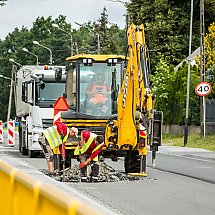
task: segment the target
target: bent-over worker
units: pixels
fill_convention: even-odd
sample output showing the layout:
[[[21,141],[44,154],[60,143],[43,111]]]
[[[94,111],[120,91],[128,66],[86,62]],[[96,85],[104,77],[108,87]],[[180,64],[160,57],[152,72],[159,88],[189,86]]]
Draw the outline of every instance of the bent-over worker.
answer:
[[[42,149],[45,156],[46,162],[47,160],[48,171],[49,175],[52,175],[54,170],[53,165],[54,156],[53,153],[52,149],[59,146],[60,152],[63,159],[64,161],[65,159],[65,143],[69,137],[74,137],[74,136],[78,138],[78,129],[74,127],[68,128],[65,124],[60,122],[56,122],[56,125],[50,127],[44,130],[43,131],[40,135],[39,138],[39,143]]]
[[[77,146],[75,150],[74,155],[79,155],[81,172],[81,181],[87,181],[87,164],[91,163],[92,164],[91,169],[90,181],[92,181],[96,182],[98,179],[99,170],[99,166],[97,162],[98,160],[98,156],[102,149],[104,145],[104,140],[103,136],[99,135],[97,135],[94,133],[85,130],[81,132],[81,140],[79,144],[79,146]]]

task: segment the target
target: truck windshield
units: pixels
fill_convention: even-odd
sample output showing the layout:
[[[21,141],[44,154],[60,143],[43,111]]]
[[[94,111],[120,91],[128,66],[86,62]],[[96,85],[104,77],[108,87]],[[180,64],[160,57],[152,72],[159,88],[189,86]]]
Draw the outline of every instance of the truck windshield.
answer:
[[[84,66],[84,64],[80,65],[80,82],[79,89],[80,91],[79,96],[80,112],[84,114],[96,116],[110,116],[112,113],[112,108],[111,89],[113,89],[112,82],[112,72],[115,71],[116,75],[116,88],[120,89],[121,81],[121,76],[122,64],[117,64],[114,66],[108,66],[107,63],[95,63],[91,66]]]
[[[48,82],[44,82],[44,85],[38,86],[38,102],[55,101],[59,98],[57,97],[63,96],[63,94],[65,90],[65,83]]]

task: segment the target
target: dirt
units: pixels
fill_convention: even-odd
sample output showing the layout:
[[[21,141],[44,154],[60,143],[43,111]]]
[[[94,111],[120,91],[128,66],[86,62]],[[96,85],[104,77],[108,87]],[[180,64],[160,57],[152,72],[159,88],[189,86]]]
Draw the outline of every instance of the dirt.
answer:
[[[141,177],[133,176],[129,175],[125,173],[115,171],[112,167],[108,165],[104,162],[99,162],[100,170],[99,168],[98,182],[113,182],[126,181],[130,181],[139,180],[140,178]],[[75,165],[70,168],[65,169],[65,178],[64,182],[79,182],[81,181],[80,174],[80,170],[79,165]],[[59,181],[63,181],[63,172],[62,170],[60,171],[55,171],[54,178]]]

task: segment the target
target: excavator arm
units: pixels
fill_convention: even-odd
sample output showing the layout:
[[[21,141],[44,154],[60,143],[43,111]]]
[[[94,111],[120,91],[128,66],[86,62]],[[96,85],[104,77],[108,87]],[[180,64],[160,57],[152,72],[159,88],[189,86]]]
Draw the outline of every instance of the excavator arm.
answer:
[[[149,65],[149,58],[147,54],[147,48],[145,42],[144,25],[136,26],[133,23],[128,30],[128,61],[126,70],[118,98],[117,109],[117,114],[110,117],[106,130],[105,137],[105,142],[109,150],[127,150],[127,155],[125,159],[125,166],[126,172],[136,172],[136,169],[140,174],[146,175],[146,166],[147,144],[149,144],[150,148],[153,152],[153,163],[154,161],[156,152],[161,141],[161,135],[162,113],[153,109],[155,100],[155,96],[151,93],[149,79],[150,72]],[[154,126],[154,118],[155,114],[160,121]],[[136,166],[139,164],[137,168],[131,168],[132,165]],[[154,140],[154,133],[158,134]]]

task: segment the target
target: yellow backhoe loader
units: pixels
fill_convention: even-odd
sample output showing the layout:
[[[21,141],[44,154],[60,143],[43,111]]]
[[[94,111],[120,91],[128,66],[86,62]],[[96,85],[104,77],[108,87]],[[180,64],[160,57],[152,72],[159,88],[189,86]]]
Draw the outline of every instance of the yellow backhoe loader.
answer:
[[[118,157],[124,157],[125,165],[125,172],[146,176],[146,167],[147,145],[152,152],[152,165],[155,166],[155,157],[159,144],[161,146],[162,112],[154,110],[155,96],[151,93],[149,77],[150,75],[149,57],[144,35],[144,25],[136,26],[133,23],[128,30],[128,56],[114,55],[78,55],[67,58],[68,63],[67,70],[66,91],[65,96],[70,107],[70,110],[62,113],[62,119],[69,127],[75,126],[81,131],[88,128],[91,132],[104,135],[106,147],[102,151],[103,157],[110,157],[113,161],[117,161]],[[70,161],[78,141],[72,140],[66,144],[67,154],[67,164],[70,165]],[[96,89],[97,96],[90,92]]]

